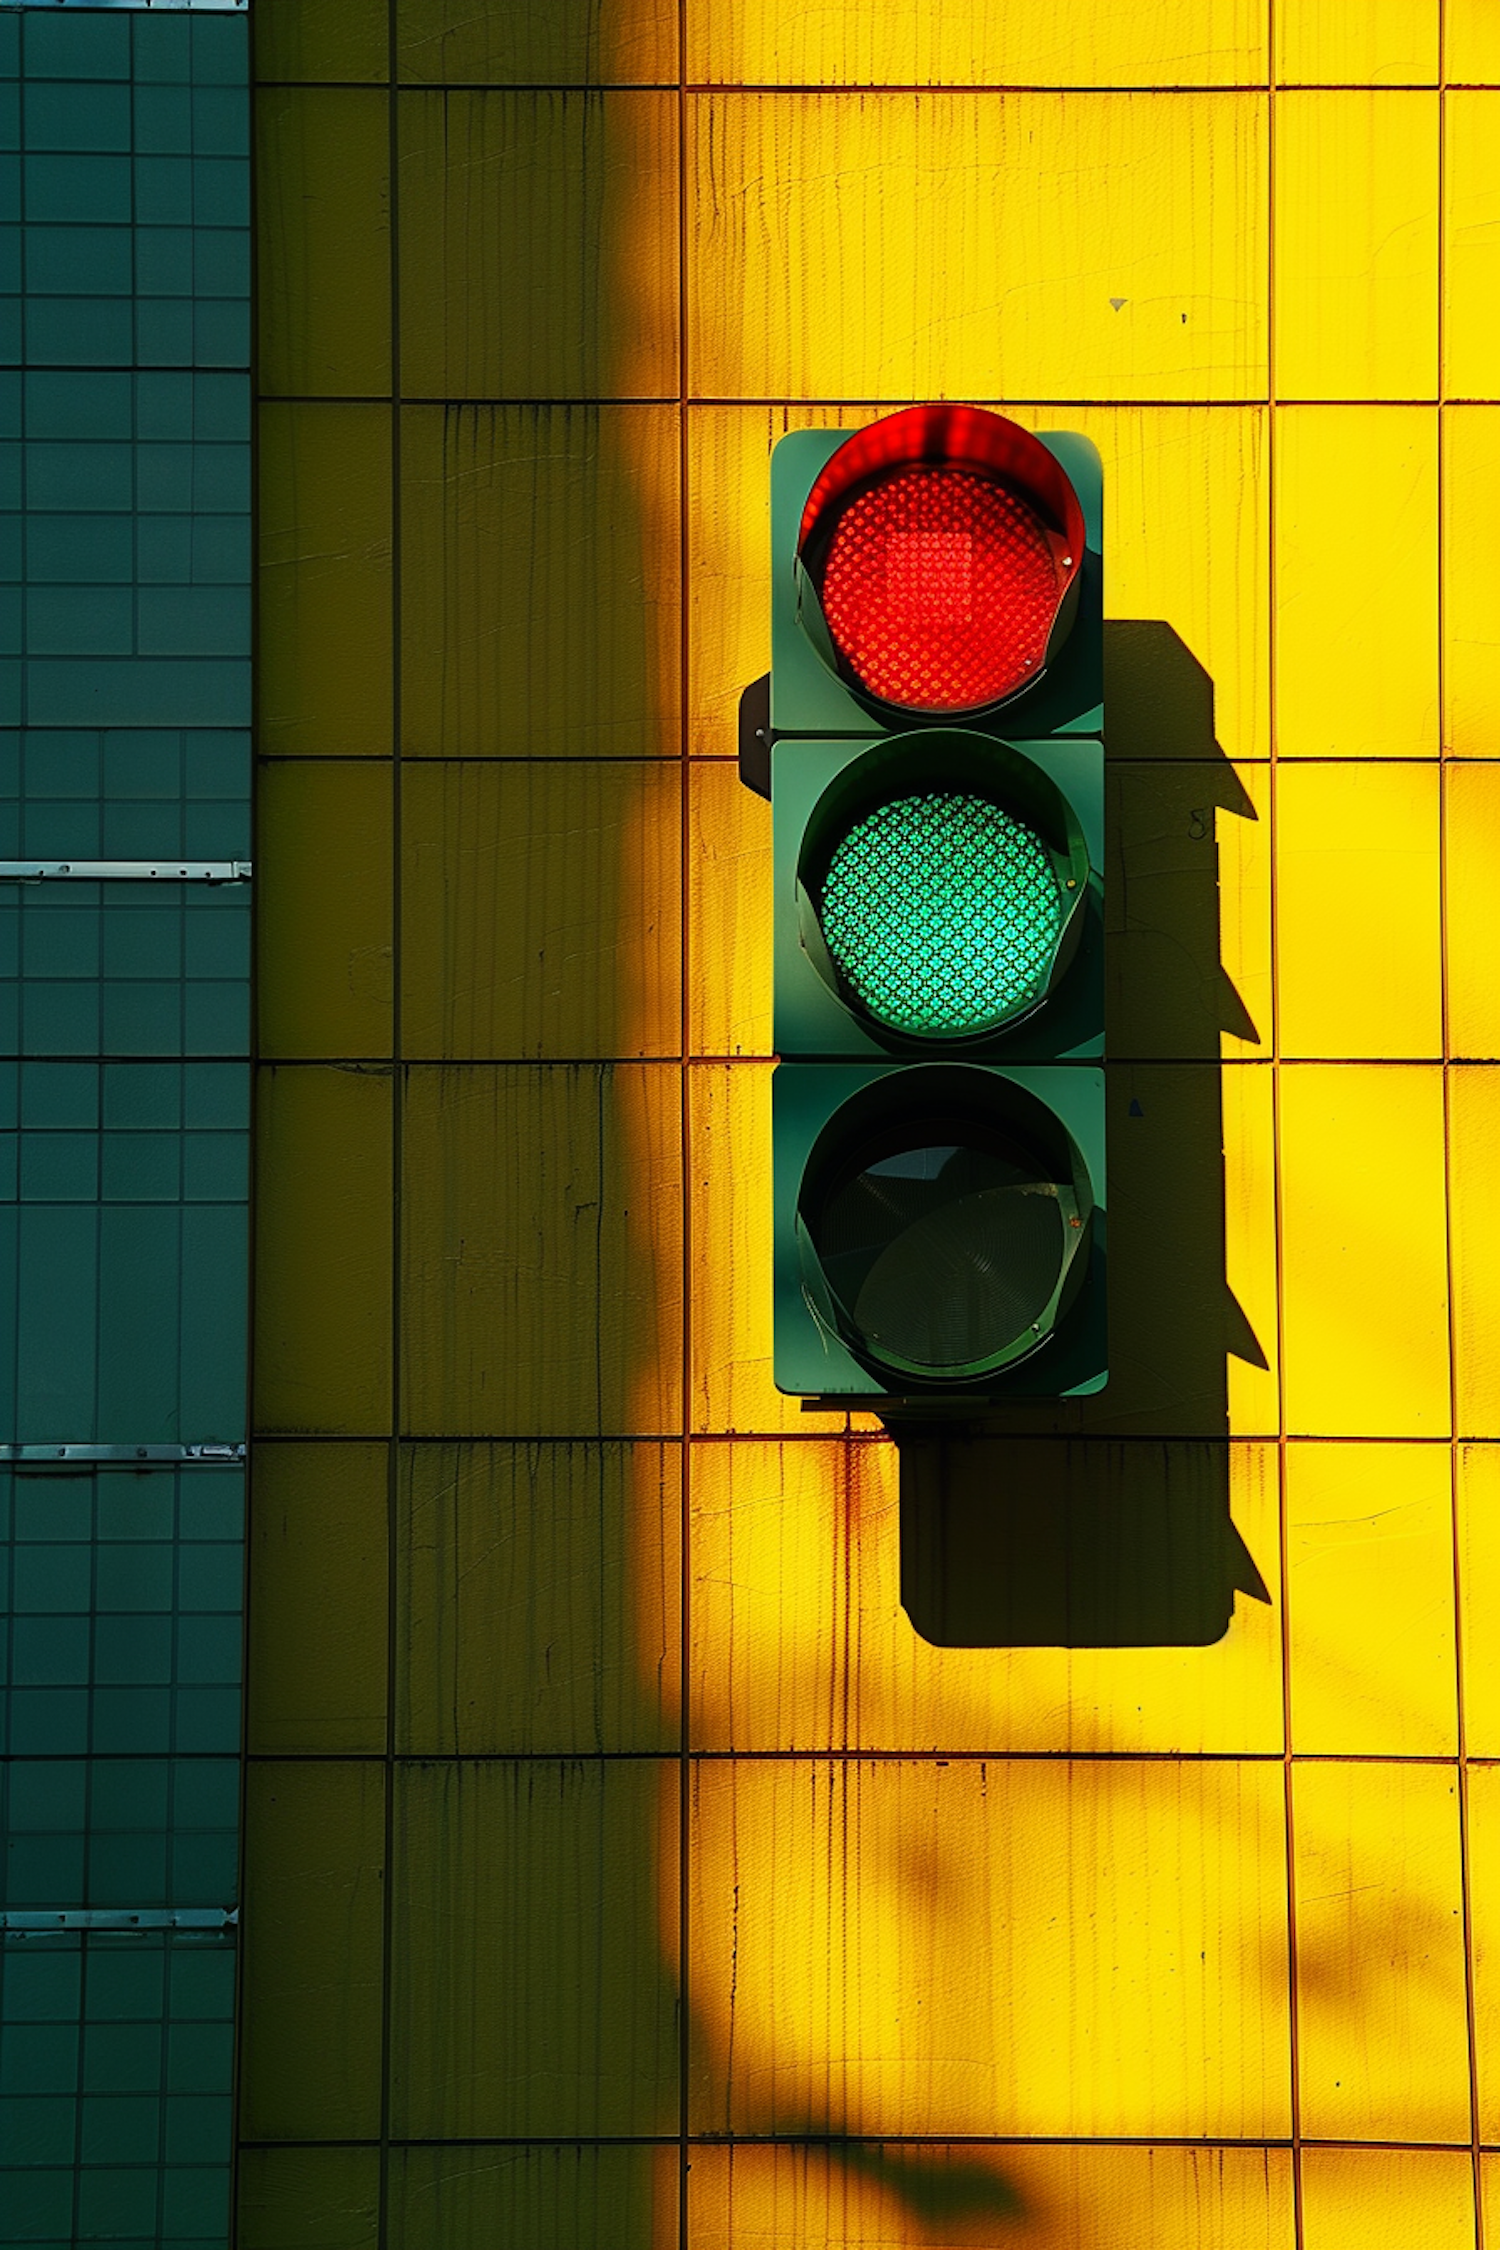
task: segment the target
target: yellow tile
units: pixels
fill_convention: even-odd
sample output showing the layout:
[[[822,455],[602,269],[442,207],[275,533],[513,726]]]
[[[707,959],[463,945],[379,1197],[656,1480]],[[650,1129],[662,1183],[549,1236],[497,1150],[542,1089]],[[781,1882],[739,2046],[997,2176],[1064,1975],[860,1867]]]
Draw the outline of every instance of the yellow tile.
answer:
[[[572,1058],[675,1054],[681,1044],[681,769],[676,763],[603,761],[424,763],[409,765],[403,777],[403,1042],[407,1055],[440,1058]]]
[[[1500,1668],[1493,1663],[1491,1622],[1500,1602],[1500,1446],[1468,1445],[1458,1448],[1457,1499],[1459,1534],[1459,1589],[1463,1655],[1462,1688],[1467,1753],[1471,1757],[1500,1758]]]
[[[1280,1765],[882,1761],[708,1761],[696,1773],[690,1917],[696,2043],[692,2118],[697,2131],[794,2134],[1251,2137],[1284,2135],[1289,2111],[1282,1788]]]
[[[694,396],[730,398],[1091,397],[1245,397],[1265,387],[1264,103],[1260,95],[799,94],[698,96],[690,117],[688,374]]]
[[[389,407],[324,401],[263,401],[259,407],[258,740],[261,751],[317,756],[390,755],[392,744],[391,424]]]
[[[254,1426],[264,1433],[368,1434],[390,1428],[390,1280],[392,1081],[389,1065],[349,1068],[272,1065],[258,1073],[256,1245]]]
[[[1276,392],[1289,399],[1412,399],[1434,396],[1437,390],[1439,97],[1434,92],[1290,92],[1277,98],[1274,188],[1273,349]]]
[[[1292,1769],[1302,2131],[1311,2139],[1468,2141],[1469,2093],[1457,1784],[1452,1767],[1367,1762],[1303,1762]]]
[[[621,2242],[634,2250],[678,2250],[679,2147],[562,2145],[450,2146],[392,2148],[388,2186],[389,2250],[491,2250],[497,2244],[524,2244],[527,2250],[578,2250],[583,2243]]]
[[[408,753],[485,757],[676,756],[680,746],[678,443],[674,408],[573,406],[410,408],[403,415],[403,740]]]
[[[982,2244],[1013,2237],[1032,2250],[1118,2250],[1121,2243],[1152,2245],[1152,2250],[1290,2250],[1294,2239],[1290,2155],[1282,2150],[1107,2145],[927,2145],[893,2143],[844,2149],[786,2144],[694,2147],[688,2189],[689,2239],[697,2250],[842,2250],[899,2250],[942,2242]]]
[[[1282,757],[1413,757],[1434,754],[1439,746],[1437,554],[1437,414],[1424,408],[1278,408],[1275,418],[1276,727]]]
[[[1269,1052],[1271,1031],[1270,980],[1271,821],[1267,768],[1186,759],[1167,763],[1117,759],[1107,767],[1107,1045],[1113,1059],[1213,1058]]]
[[[1345,0],[1298,0],[1274,10],[1276,76],[1280,83],[1325,87],[1435,84],[1438,77],[1441,0],[1363,0],[1351,9]]]
[[[550,0],[550,5],[517,7],[512,0],[396,0],[396,31],[399,75],[404,82],[417,84],[546,85],[673,82],[677,75],[677,8],[673,0]]]
[[[1264,466],[1265,410],[1252,407],[1013,407],[1004,410],[1026,427],[1077,429],[1093,439],[1104,458],[1107,559],[1105,667],[1112,758],[1260,758],[1268,754],[1268,492]],[[770,449],[786,429],[847,427],[870,421],[878,409],[844,405],[745,407],[698,405],[688,424],[690,726],[692,747],[706,756],[734,753],[739,692],[769,665],[768,489]]]
[[[384,1806],[383,1769],[373,1762],[251,1762],[245,1811],[245,1920],[239,2120],[245,2139],[367,2139],[380,2132]]]
[[[1500,315],[1496,310],[1500,283],[1500,191],[1496,184],[1492,153],[1500,126],[1500,99],[1491,91],[1449,92],[1445,104],[1445,262],[1444,389],[1449,398],[1492,398],[1500,388]]]
[[[1436,1446],[1300,1444],[1288,1447],[1286,1495],[1292,1744],[1294,1752],[1398,1757],[1455,1755],[1457,1747],[1452,1490],[1449,1452]]]
[[[1500,1218],[1493,1189],[1500,1162],[1500,1074],[1493,1067],[1467,1066],[1449,1072],[1449,1152],[1456,1412],[1459,1435],[1479,1437],[1500,1436]]]
[[[389,34],[387,0],[299,0],[258,0],[250,21],[254,52],[252,71],[255,83],[292,82],[378,83],[387,79]]]
[[[392,777],[388,764],[320,759],[268,761],[257,781],[257,1007],[260,1054],[268,1058],[377,1057],[391,1053],[392,949]]]
[[[766,1056],[771,1052],[771,956],[773,904],[771,886],[771,816],[769,804],[741,783],[735,763],[697,763],[691,767],[689,785],[689,1044],[695,1055]]]
[[[844,1416],[803,1413],[798,1400],[778,1393],[772,1380],[771,1167],[770,1065],[700,1065],[689,1072],[692,1275],[690,1289],[690,1414],[695,1431],[835,1431],[843,1426]]]
[[[1280,1173],[1282,1198],[1283,1348],[1287,1429],[1294,1434],[1381,1437],[1446,1436],[1449,1424],[1442,1081],[1436,1066],[1289,1066],[1280,1073]]]
[[[1303,2250],[1366,2250],[1375,2242],[1401,2243],[1425,2250],[1473,2250],[1475,2239],[1474,2166],[1468,2150],[1409,2149],[1305,2148],[1301,2156]]]
[[[1492,758],[1500,744],[1500,559],[1490,533],[1500,506],[1500,407],[1445,408],[1442,417],[1444,448],[1443,604],[1445,711],[1443,721],[1446,747],[1455,758]]]
[[[1264,759],[1269,749],[1269,486],[1264,408],[1220,406],[1208,411],[1179,408],[1070,409],[1029,417],[1041,423],[1077,425],[1094,438],[1104,456],[1107,566],[1105,645],[1106,708],[1111,757]]]
[[[663,91],[410,91],[399,96],[401,147],[400,257],[402,379],[408,397],[535,399],[675,396],[678,237],[676,96]]]
[[[613,1436],[679,1430],[681,1256],[678,1239],[681,1174],[680,1086],[676,1072],[662,1066],[485,1066],[413,1067],[408,1083],[404,1149],[405,1427],[416,1435]]]
[[[256,96],[259,388],[271,396],[380,397],[390,382],[389,98],[378,90],[318,87],[266,89]]]
[[[680,1620],[680,1449],[661,1445],[544,1445],[419,1446],[404,1451],[398,1532],[397,1701],[398,1750],[420,1756],[670,1750],[676,1746]]]
[[[1282,1732],[1276,1455],[1273,1448],[999,1439],[954,1442],[918,1460],[908,1446],[903,1475],[887,1442],[736,1441],[693,1450],[693,1740],[698,1749],[747,1753],[846,1748],[935,1752],[1280,1752]],[[1247,1574],[1242,1539],[1269,1584],[1273,1605],[1233,1594]]]
[[[1500,84],[1500,18],[1493,8],[1493,0],[1445,0],[1446,73],[1449,84]]]
[[[1095,0],[1086,12],[1063,11],[1032,0],[994,10],[970,0],[934,9],[910,0],[841,0],[816,10],[756,5],[754,0],[691,0],[687,12],[687,72],[694,83],[840,86],[926,84],[1115,87],[1203,86],[1253,83],[1266,77],[1264,9],[1250,0],[1171,0],[1145,11],[1122,0]]]
[[[677,1781],[676,1762],[581,1759],[426,1763],[398,1769],[392,1900],[393,1941],[392,2135],[400,2139],[607,2137],[672,2132],[677,2122],[676,1998],[662,1969],[657,1930],[657,1897],[676,1903]]]
[[[1500,1768],[1476,1764],[1469,1768],[1467,1856],[1474,1965],[1474,1999],[1478,2105],[1481,2139],[1493,2142],[1500,2137]],[[1486,2218],[1500,2215],[1500,2182],[1487,2182]]]
[[[257,1444],[254,1456],[246,1680],[248,1749],[254,1754],[383,1752],[386,1746],[388,1603],[388,1459],[384,1444],[266,1443]]]
[[[1444,772],[1446,949],[1448,1052],[1453,1057],[1488,1059],[1500,1058],[1500,995],[1493,967],[1494,923],[1493,902],[1500,890],[1500,763],[1452,763]]]
[[[376,2250],[379,2240],[380,2150],[375,2147],[279,2148],[242,2148],[238,2162],[239,2197],[237,2242],[243,2250],[326,2250],[334,2243],[342,2250]]]
[[[1289,762],[1280,769],[1275,787],[1279,1036],[1283,1056],[1314,1058],[1437,1058],[1442,1053],[1442,996],[1439,775],[1436,765]]]
[[[1480,2156],[1479,2200],[1486,2240],[1494,2240],[1494,2230],[1500,2225],[1500,2153],[1485,2150]]]

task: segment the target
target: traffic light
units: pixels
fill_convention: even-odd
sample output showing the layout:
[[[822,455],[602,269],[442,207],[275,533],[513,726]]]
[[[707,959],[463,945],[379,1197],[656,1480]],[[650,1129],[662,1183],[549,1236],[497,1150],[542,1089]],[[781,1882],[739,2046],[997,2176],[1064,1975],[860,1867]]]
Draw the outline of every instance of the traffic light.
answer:
[[[1090,1393],[1106,1381],[1103,1015],[1102,481],[1096,449],[1075,433],[1035,436],[991,411],[930,405],[894,413],[859,431],[807,430],[783,437],[771,458],[772,668],[742,711],[742,772],[772,795],[774,878],[774,1374],[779,1389],[805,1398],[896,1409]]]

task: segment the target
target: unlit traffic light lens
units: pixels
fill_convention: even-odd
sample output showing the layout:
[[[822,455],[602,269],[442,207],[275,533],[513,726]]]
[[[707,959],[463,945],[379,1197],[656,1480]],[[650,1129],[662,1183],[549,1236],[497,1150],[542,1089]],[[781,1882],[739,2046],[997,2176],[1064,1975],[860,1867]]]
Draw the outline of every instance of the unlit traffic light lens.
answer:
[[[877,1020],[897,1031],[926,1036],[973,1034],[1014,1014],[1039,997],[1053,964],[1065,915],[1057,871],[1037,834],[999,804],[977,793],[948,790],[909,794],[879,805],[852,825],[831,853],[819,900],[819,921],[830,955],[852,992]]]
[[[830,636],[857,679],[874,697],[906,709],[937,712],[977,709],[1015,694],[1042,666],[1065,577],[1041,519],[1017,493],[991,478],[954,467],[919,464],[896,470],[856,495],[841,510],[821,573],[821,599]]]
[[[1022,1150],[979,1137],[944,1140],[919,1133],[900,1145],[873,1150],[846,1171],[813,1221],[813,1240],[824,1271],[857,1336],[877,1357],[942,1376],[956,1374],[994,1360],[1031,1335],[1057,1289],[1065,1265],[1069,1223],[1056,1186]]]

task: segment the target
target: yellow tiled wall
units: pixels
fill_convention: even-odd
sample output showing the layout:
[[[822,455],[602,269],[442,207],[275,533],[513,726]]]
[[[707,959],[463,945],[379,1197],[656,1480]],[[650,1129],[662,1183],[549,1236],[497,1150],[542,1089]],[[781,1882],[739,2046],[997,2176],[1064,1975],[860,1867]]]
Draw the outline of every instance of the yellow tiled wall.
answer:
[[[261,402],[259,1235],[240,2195],[242,2250],[745,2250],[1011,2243],[1052,2250],[1472,2250],[1500,2217],[1500,1345],[1500,542],[1500,6],[1463,0],[257,0]],[[1107,474],[1113,1382],[1102,1398],[944,1459],[944,1535],[876,1424],[802,1411],[771,1387],[768,1284],[769,816],[733,768],[737,693],[767,663],[766,459],[777,435],[946,395],[1093,436]],[[1198,1574],[1222,1610],[1177,1630]],[[1053,1540],[1061,1605],[1036,1625]]]

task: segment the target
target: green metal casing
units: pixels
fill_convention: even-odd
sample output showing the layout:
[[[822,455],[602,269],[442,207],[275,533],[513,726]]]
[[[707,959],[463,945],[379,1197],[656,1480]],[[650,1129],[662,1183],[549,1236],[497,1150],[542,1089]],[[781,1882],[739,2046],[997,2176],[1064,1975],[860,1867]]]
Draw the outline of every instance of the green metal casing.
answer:
[[[1104,1113],[1104,898],[1102,467],[1093,443],[1076,432],[1037,433],[1065,469],[1083,509],[1086,540],[1073,624],[1058,656],[1034,686],[993,714],[944,722],[916,713],[906,723],[867,706],[832,670],[799,616],[796,559],[803,512],[814,482],[850,433],[847,429],[791,432],[776,445],[771,459],[772,641],[770,704],[773,826],[774,1036],[778,1065],[773,1077],[774,1381],[788,1395],[865,1407],[966,1411],[981,1403],[1083,1396],[1107,1382],[1107,1184]],[[805,1280],[797,1210],[809,1157],[828,1123],[853,1095],[889,1076],[934,1063],[973,1066],[1034,1096],[1065,1127],[1087,1170],[1094,1206],[1082,1279],[1051,1335],[1020,1363],[970,1389],[950,1382],[913,1383],[865,1364],[816,1310]],[[994,746],[997,781],[1023,760],[1065,799],[1087,852],[1088,884],[1074,933],[1048,994],[1028,1013],[993,1034],[942,1042],[890,1032],[846,1004],[809,952],[798,868],[824,794],[872,758],[887,762],[897,741],[938,727],[966,737],[968,754],[982,760],[986,740]]]

